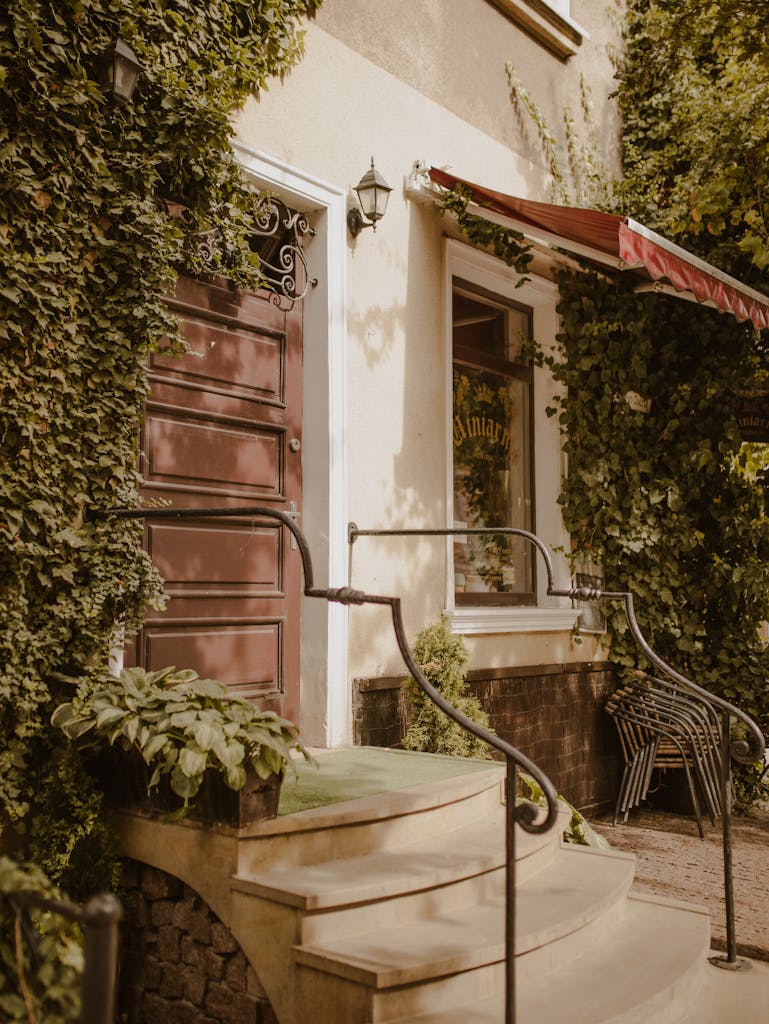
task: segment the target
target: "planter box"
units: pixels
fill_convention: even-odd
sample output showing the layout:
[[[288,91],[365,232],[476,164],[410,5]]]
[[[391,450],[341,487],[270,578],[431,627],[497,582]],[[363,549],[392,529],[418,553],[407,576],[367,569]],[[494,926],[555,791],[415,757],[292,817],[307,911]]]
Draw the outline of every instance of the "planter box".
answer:
[[[241,790],[235,791],[226,786],[220,774],[213,769],[207,769],[197,795],[192,799],[186,817],[209,824],[223,824],[239,828],[255,822],[274,818],[277,814],[282,776],[273,775],[264,781],[251,771],[247,772],[245,785]],[[148,792],[147,786],[153,770],[146,764],[138,752],[113,749],[99,756],[92,764],[92,772],[99,781],[107,797],[118,807],[137,809],[162,818],[181,809],[184,801],[170,787],[169,775],[162,775],[157,786]]]

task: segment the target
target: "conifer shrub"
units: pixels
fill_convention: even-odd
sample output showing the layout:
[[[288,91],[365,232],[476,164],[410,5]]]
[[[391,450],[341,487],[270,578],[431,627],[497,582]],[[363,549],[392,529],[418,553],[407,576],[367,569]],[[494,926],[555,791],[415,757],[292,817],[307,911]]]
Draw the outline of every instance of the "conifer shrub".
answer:
[[[466,681],[466,671],[469,660],[469,652],[462,638],[451,633],[447,617],[442,615],[438,621],[423,628],[416,637],[413,648],[417,662],[427,678],[455,708],[483,728],[489,729],[489,720],[478,699],[472,694]],[[430,700],[411,676],[403,685],[410,712],[410,723],[402,744],[405,749],[455,756],[489,759],[491,755],[487,744],[452,720]]]

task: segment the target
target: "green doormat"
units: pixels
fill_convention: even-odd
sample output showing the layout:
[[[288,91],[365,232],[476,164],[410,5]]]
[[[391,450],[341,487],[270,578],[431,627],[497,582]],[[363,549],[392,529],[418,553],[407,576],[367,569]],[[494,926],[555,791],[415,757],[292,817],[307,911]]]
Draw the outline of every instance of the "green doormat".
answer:
[[[439,755],[371,747],[354,747],[316,752],[317,768],[303,761],[296,761],[297,776],[287,776],[282,787],[278,815],[285,815],[440,780],[463,774],[488,770],[494,766],[493,761],[446,757]]]

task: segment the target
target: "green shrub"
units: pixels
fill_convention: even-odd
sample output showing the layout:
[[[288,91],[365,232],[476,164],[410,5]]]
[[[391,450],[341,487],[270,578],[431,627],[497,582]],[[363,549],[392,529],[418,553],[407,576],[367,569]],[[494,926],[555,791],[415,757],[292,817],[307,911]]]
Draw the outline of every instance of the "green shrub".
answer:
[[[485,729],[489,729],[489,720],[478,699],[471,694],[464,678],[470,655],[462,638],[451,633],[447,618],[442,615],[439,621],[424,628],[417,636],[413,648],[417,662],[426,677],[456,709]],[[450,719],[424,693],[412,677],[402,684],[411,709],[410,724],[402,745],[405,749],[465,757],[490,758],[488,745]]]
[[[26,936],[22,914],[15,909],[7,897],[19,891],[34,891],[48,898],[56,898],[60,895],[37,866],[17,863],[4,855],[0,859],[0,1019],[6,1024],[28,1024],[37,1020],[41,1024],[69,1024],[78,1019],[80,1004],[80,986],[83,967],[82,941],[79,927],[49,911],[33,910],[29,913],[33,929],[33,936]],[[33,938],[38,954],[32,958],[28,938]]]

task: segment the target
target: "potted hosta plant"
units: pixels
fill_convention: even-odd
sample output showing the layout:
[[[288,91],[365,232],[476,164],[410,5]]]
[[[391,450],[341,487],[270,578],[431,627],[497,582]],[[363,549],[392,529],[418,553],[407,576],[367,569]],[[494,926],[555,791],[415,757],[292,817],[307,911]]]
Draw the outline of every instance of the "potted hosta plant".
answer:
[[[293,724],[272,712],[263,712],[246,699],[228,696],[226,686],[217,680],[199,678],[195,671],[167,668],[152,672],[139,668],[124,669],[119,676],[105,676],[95,682],[84,682],[73,700],[57,707],[51,721],[71,739],[96,751],[95,767],[107,795],[120,804],[130,804],[176,818],[187,815],[209,822],[221,822],[237,827],[277,814],[280,784],[295,751],[310,759]]]

